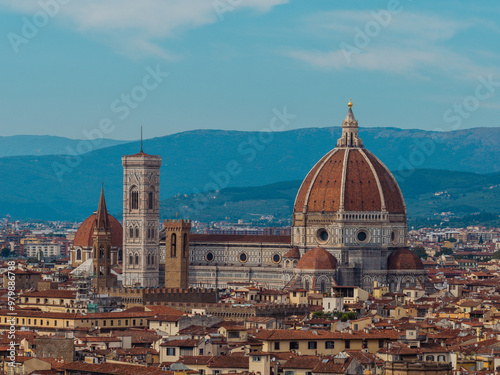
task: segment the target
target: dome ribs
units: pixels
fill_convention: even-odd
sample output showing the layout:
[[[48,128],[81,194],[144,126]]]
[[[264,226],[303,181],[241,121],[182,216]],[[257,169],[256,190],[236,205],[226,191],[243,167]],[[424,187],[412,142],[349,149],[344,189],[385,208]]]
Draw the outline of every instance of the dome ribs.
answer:
[[[294,212],[302,212],[305,202],[307,198],[308,192],[315,177],[318,170],[324,162],[335,150],[332,150],[325,155],[319,162],[317,162],[307,175],[298,191],[294,207]]]
[[[351,149],[348,157],[347,166],[346,183],[344,197],[344,211],[381,211],[381,205],[380,194],[377,185],[371,182],[375,180],[375,178],[370,167],[359,150],[357,149]]]
[[[339,150],[331,155],[329,159],[324,162],[322,168],[317,171],[317,175],[309,190],[308,209],[309,212],[333,212],[338,211],[340,202],[342,167],[345,150]]]
[[[388,212],[395,213],[401,213],[405,215],[406,211],[402,194],[396,182],[391,174],[383,164],[372,153],[365,149],[366,154],[373,166],[379,179],[382,190],[384,197],[386,209]]]

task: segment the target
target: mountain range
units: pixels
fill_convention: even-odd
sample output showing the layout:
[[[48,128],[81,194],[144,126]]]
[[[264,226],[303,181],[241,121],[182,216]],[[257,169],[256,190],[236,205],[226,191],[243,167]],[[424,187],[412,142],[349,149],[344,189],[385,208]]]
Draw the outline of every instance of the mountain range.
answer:
[[[48,136],[18,135],[16,136],[0,136],[0,157],[32,155],[47,155],[70,154],[81,152],[87,152],[120,144],[126,143],[127,141],[108,139],[103,138],[96,141],[73,139],[62,137]]]
[[[229,187],[244,187],[261,186],[285,181],[302,180],[313,165],[328,151],[334,147],[340,134],[340,127],[308,128],[273,133],[212,130],[190,131],[144,141],[144,152],[162,156],[161,181],[161,196],[163,200],[173,196],[202,194],[206,190],[222,190]],[[0,216],[8,214],[17,219],[24,218],[55,220],[82,220],[93,212],[97,206],[101,183],[104,183],[108,210],[117,217],[121,217],[122,195],[122,155],[138,153],[140,147],[139,142],[128,142],[92,150],[88,153],[72,155],[30,155],[0,157]],[[361,128],[360,134],[365,146],[378,156],[394,173],[400,184],[409,183],[408,192],[403,189],[406,199],[410,199],[412,189],[425,189],[417,171],[421,169],[436,169],[461,172],[488,173],[500,172],[500,128],[478,128],[447,132],[432,132],[421,130],[406,130],[394,128]],[[446,174],[453,176],[454,172],[441,172],[430,179],[441,179]],[[25,143],[26,150],[42,149],[36,145]],[[480,178],[475,174],[471,178]]]

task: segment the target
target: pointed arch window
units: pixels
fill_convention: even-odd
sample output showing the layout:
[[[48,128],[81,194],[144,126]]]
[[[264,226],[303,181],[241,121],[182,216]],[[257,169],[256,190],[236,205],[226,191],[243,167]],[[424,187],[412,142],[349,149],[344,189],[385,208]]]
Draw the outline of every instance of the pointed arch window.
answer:
[[[325,293],[326,291],[326,283],[323,279],[320,284],[320,287],[321,293]]]
[[[139,256],[137,255],[135,255],[135,265],[137,265],[138,267],[139,263]]]
[[[81,260],[82,258],[82,252],[80,248],[79,247],[76,251],[76,260]]]
[[[171,257],[174,258],[176,257],[176,244],[177,238],[176,240],[176,235],[174,232],[171,236]]]
[[[136,227],[135,232],[135,237],[138,238],[139,238],[139,229],[140,228]]]
[[[133,210],[138,210],[139,208],[139,192],[137,187],[135,186],[133,186],[130,191],[130,209]]]
[[[99,251],[99,259],[104,259],[104,249],[103,245],[101,245]]]
[[[129,236],[130,238],[134,238],[134,231],[133,227],[130,227],[129,230]]]
[[[150,187],[150,189],[148,193],[148,209],[154,209],[155,194],[155,190],[154,187]]]
[[[133,256],[131,255],[129,255],[129,268],[132,267],[133,267]]]

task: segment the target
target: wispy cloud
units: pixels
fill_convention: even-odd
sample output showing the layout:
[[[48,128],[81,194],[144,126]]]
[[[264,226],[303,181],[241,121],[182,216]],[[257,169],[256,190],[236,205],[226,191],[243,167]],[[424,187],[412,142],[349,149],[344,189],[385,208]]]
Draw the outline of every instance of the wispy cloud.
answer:
[[[223,0],[115,0],[72,0],[62,5],[55,20],[82,33],[96,33],[115,43],[126,52],[151,54],[167,59],[175,58],[176,54],[171,53],[160,46],[162,40],[174,37],[187,30],[215,23],[220,20],[216,5],[222,2],[230,11],[238,11],[244,9],[250,9],[259,12],[267,12],[277,5],[284,4],[289,0],[245,0],[238,2]],[[0,9],[5,9],[27,15],[31,15],[40,10],[40,0],[0,0]]]
[[[483,23],[479,20],[461,20],[449,19],[433,14],[420,13],[405,11],[387,16],[388,11],[384,10],[386,18],[378,18],[375,11],[353,11],[321,12],[304,18],[303,26],[310,36],[322,41],[327,47],[313,50],[301,48],[289,48],[284,51],[285,55],[322,69],[354,69],[372,71],[382,71],[423,77],[426,72],[433,71],[439,73],[453,74],[458,78],[470,79],[487,70],[491,72],[499,72],[493,64],[484,67],[484,62],[479,58],[475,60],[464,49],[457,48],[455,38],[459,37],[460,33],[477,26],[488,28],[491,32],[498,33],[498,28],[489,22]],[[493,58],[500,58],[497,53]]]

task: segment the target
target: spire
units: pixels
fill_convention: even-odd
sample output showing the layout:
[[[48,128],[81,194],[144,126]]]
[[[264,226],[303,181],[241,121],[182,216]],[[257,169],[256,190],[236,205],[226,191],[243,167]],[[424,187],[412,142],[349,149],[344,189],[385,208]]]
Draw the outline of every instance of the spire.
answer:
[[[103,185],[102,183],[100,199],[96,216],[96,229],[105,228],[105,229],[109,228],[109,222],[107,209],[104,194]]]
[[[342,124],[342,137],[338,139],[337,143],[337,147],[363,147],[362,140],[358,136],[358,123],[353,114],[352,109],[353,104],[350,98],[348,105],[349,109],[345,119]]]

